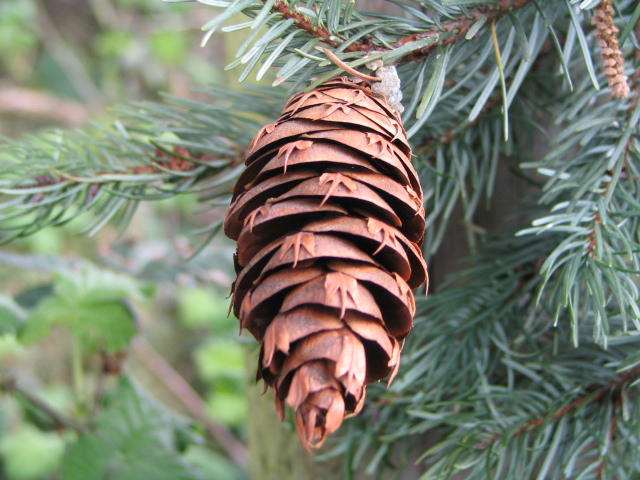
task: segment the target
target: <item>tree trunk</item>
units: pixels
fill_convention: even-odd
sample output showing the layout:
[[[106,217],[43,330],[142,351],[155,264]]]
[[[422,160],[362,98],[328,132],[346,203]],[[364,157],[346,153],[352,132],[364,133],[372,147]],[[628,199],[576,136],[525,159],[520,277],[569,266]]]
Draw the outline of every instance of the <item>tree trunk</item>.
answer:
[[[340,460],[323,462],[316,462],[313,455],[308,452],[302,447],[296,434],[295,425],[291,418],[281,423],[278,420],[274,404],[273,392],[271,389],[263,394],[263,382],[250,387],[248,392],[249,400],[248,432],[250,451],[250,479],[258,480],[339,480],[343,478]],[[258,363],[258,356],[256,352],[248,356],[250,378],[255,376],[255,367]]]

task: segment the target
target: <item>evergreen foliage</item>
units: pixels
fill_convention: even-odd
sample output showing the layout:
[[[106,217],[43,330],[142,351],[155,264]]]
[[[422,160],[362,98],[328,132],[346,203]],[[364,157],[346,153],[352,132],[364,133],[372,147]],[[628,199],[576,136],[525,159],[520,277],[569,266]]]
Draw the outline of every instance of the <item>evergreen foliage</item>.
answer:
[[[640,426],[640,316],[638,284],[640,269],[640,49],[639,4],[631,0],[498,0],[491,2],[468,0],[387,1],[399,7],[398,15],[366,13],[366,1],[198,0],[212,7],[213,20],[204,26],[206,40],[215,31],[246,30],[246,39],[229,68],[243,68],[240,78],[272,76],[274,85],[288,84],[290,92],[313,87],[349,67],[365,73],[371,59],[396,64],[403,84],[406,126],[417,157],[413,159],[424,187],[427,218],[425,254],[435,259],[451,220],[463,223],[472,254],[449,281],[418,301],[418,318],[404,350],[401,371],[389,390],[375,384],[370,391],[369,406],[326,455],[344,455],[351,478],[360,470],[380,477],[402,469],[402,460],[419,460],[426,479],[446,479],[462,472],[465,478],[544,479],[631,479],[640,476],[638,451]],[[251,138],[262,125],[274,119],[288,94],[274,88],[246,91],[213,86],[211,103],[169,98],[165,104],[142,104],[121,109],[112,129],[23,139],[2,150],[0,183],[3,241],[27,235],[46,225],[59,225],[88,210],[96,213],[91,233],[109,221],[128,221],[138,201],[169,197],[183,192],[201,192],[204,203],[225,202]],[[485,232],[473,219],[504,186],[495,181],[499,163],[516,159],[519,175],[529,180],[532,196],[518,206],[517,227]],[[612,5],[626,76],[607,69],[607,43],[590,23],[593,16],[603,17],[607,5]],[[608,86],[613,76],[630,84],[629,98],[613,99]],[[426,434],[432,440],[428,448],[415,439]],[[462,205],[461,219],[451,218],[455,205]],[[321,48],[328,47],[340,60],[332,61]],[[229,26],[240,12],[248,20]]]

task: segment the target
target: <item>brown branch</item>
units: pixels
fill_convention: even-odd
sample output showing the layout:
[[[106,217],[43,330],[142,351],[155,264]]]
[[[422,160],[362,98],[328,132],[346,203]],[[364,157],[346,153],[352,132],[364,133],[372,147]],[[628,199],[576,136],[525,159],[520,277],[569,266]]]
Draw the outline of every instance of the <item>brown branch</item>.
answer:
[[[113,171],[98,171],[93,175],[99,179],[102,176],[108,175],[112,176],[117,175],[142,175],[150,173],[167,173],[166,170],[177,172],[184,172],[193,170],[200,165],[194,161],[205,162],[219,159],[219,157],[208,154],[193,156],[190,151],[182,147],[175,146],[172,154],[158,148],[154,153],[154,163],[147,165],[134,167],[124,171],[115,172]],[[58,173],[57,178],[49,175],[39,175],[34,177],[35,185],[23,185],[15,188],[25,188],[42,187],[66,181],[76,184],[81,184],[90,185],[88,193],[87,202],[91,201],[101,189],[103,182],[99,180],[93,182],[91,179],[64,173]],[[32,195],[29,201],[30,204],[37,204],[47,197],[45,193],[37,193]],[[237,162],[237,158],[231,159],[232,165]]]
[[[449,45],[464,39],[471,27],[482,17],[487,17],[487,25],[499,20],[513,10],[522,9],[534,0],[499,0],[497,4],[480,6],[468,11],[466,17],[442,23],[439,28],[434,28],[427,31],[403,37],[394,43],[392,47],[397,48],[418,40],[449,34],[442,42],[422,48],[402,58],[397,62],[417,61],[429,56],[435,51],[438,45]],[[293,19],[298,27],[313,36],[321,39],[328,45],[334,48],[338,47],[340,43],[332,39],[329,31],[322,27],[314,26],[311,20],[303,15],[296,9],[289,6],[286,0],[277,0],[271,10],[289,19]],[[345,52],[362,52],[383,51],[388,50],[375,44],[372,37],[368,37],[352,44],[345,48]]]
[[[496,442],[508,434],[512,437],[518,437],[529,431],[544,425],[549,419],[553,420],[557,420],[574,412],[586,403],[596,403],[601,401],[609,394],[619,391],[621,387],[636,380],[640,379],[640,366],[636,368],[620,374],[620,376],[594,392],[592,391],[577,398],[550,417],[545,415],[531,420],[513,433],[506,431],[502,433],[496,434],[487,440],[476,444],[476,448],[484,449],[491,446]]]
[[[195,419],[202,423],[210,434],[214,437],[235,463],[242,466],[248,466],[248,453],[246,447],[233,434],[227,427],[211,419],[206,412],[207,408],[206,403],[187,381],[144,339],[140,337],[133,342],[133,351],[142,362],[172,393],[189,411]]]
[[[287,19],[292,19],[296,22],[297,27],[305,31],[314,37],[322,39],[325,43],[334,48],[338,46],[338,42],[331,39],[331,35],[327,29],[317,26],[313,26],[312,21],[301,13],[296,8],[291,8],[285,0],[277,0],[271,10],[280,14]]]
[[[394,43],[394,47],[400,47],[409,43],[419,40],[438,36],[444,33],[451,33],[441,42],[427,46],[410,54],[401,61],[416,61],[429,56],[436,51],[438,45],[446,46],[457,42],[463,40],[473,25],[482,17],[487,17],[485,25],[489,25],[500,20],[511,11],[521,9],[530,4],[534,0],[500,0],[496,5],[483,5],[469,11],[466,17],[447,22],[442,23],[440,29],[434,29],[427,32],[419,33],[402,38]]]
[[[89,110],[82,103],[62,99],[40,92],[12,86],[0,87],[0,114],[6,114],[33,117],[39,119],[48,119],[67,126],[78,126],[84,124],[89,118]]]
[[[75,430],[77,433],[82,434],[85,430],[83,428],[72,420],[64,416],[44,401],[30,392],[27,391],[18,385],[16,380],[12,378],[7,378],[0,381],[0,391],[9,392],[21,396],[28,402],[39,410],[45,413],[54,420],[58,429],[63,429],[63,428]]]
[[[325,54],[334,64],[353,76],[357,77],[366,81],[375,83],[383,81],[381,78],[368,75],[362,73],[356,70],[345,63],[334,54],[328,49],[324,48],[323,50]]]

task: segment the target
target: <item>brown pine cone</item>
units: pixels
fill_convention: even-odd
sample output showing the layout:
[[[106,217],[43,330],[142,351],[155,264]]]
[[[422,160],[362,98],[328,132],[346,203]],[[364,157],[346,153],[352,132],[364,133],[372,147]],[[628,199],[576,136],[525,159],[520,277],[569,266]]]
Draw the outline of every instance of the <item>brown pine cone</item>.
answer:
[[[259,131],[234,191],[232,205],[224,221],[225,234],[239,243],[235,260],[238,277],[233,286],[233,309],[243,328],[247,328],[262,345],[258,377],[274,388],[278,412],[282,420],[285,400],[295,411],[298,435],[306,449],[321,447],[327,436],[339,428],[346,414],[359,412],[364,403],[366,385],[389,376],[391,381],[398,369],[401,344],[411,329],[416,306],[412,291],[427,280],[426,266],[419,247],[423,239],[425,223],[422,193],[417,174],[411,163],[411,152],[401,120],[381,96],[373,94],[367,83],[355,83],[346,78],[336,78],[309,92],[292,97],[278,120]]]

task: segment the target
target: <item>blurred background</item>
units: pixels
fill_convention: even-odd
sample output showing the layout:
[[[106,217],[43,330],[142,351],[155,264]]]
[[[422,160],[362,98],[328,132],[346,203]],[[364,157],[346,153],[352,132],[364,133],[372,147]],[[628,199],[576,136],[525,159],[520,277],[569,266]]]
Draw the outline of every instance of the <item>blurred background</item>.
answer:
[[[249,379],[244,360],[246,348],[237,334],[237,320],[227,316],[233,245],[219,235],[191,261],[185,261],[206,238],[192,233],[211,223],[221,211],[201,211],[196,199],[188,195],[141,206],[124,234],[107,225],[93,238],[76,234],[91,219],[83,217],[61,228],[48,229],[0,248],[0,380],[5,391],[0,397],[0,480],[59,479],[65,439],[51,418],[34,408],[33,400],[40,400],[66,416],[82,418],[101,405],[99,396],[109,391],[124,360],[121,354],[104,351],[78,351],[67,328],[34,331],[29,342],[16,340],[16,325],[37,313],[44,300],[70,283],[78,291],[117,291],[141,333],[134,342],[125,366],[137,383],[177,414],[200,419],[201,439],[184,448],[184,458],[199,467],[207,478],[241,479],[247,476],[232,448],[246,442],[247,388]],[[226,46],[222,36],[210,40],[206,48],[201,48],[201,27],[215,11],[195,3],[164,3],[159,0],[0,0],[0,136],[13,139],[58,128],[71,129],[91,123],[109,123],[109,107],[118,103],[159,99],[159,91],[198,99],[197,88],[210,83],[225,83]],[[9,382],[18,379],[21,391],[15,392]],[[80,398],[89,392],[97,398]],[[87,299],[78,297],[78,306]]]

